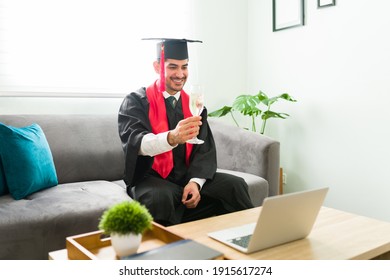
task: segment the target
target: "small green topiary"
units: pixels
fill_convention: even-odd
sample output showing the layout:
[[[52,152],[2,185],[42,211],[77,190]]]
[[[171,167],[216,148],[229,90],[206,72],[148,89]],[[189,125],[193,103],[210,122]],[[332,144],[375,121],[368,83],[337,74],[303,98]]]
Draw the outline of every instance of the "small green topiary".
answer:
[[[104,212],[99,223],[99,229],[103,230],[107,234],[115,233],[119,235],[124,235],[130,233],[138,234],[142,234],[146,230],[151,228],[153,219],[149,212],[147,208],[136,201],[126,201],[115,205],[110,208]]]

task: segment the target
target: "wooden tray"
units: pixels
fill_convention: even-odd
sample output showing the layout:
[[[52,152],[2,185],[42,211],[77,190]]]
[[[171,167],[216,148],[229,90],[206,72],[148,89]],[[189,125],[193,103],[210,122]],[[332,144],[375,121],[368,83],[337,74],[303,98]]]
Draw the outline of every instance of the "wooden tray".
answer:
[[[73,236],[66,238],[66,246],[69,260],[91,260],[106,259],[111,260],[118,259],[111,244],[111,238],[103,235],[103,231],[101,230]],[[138,253],[153,249],[170,243],[184,239],[184,238],[171,232],[165,227],[153,222],[153,226],[151,230],[146,231],[143,235],[141,244]]]

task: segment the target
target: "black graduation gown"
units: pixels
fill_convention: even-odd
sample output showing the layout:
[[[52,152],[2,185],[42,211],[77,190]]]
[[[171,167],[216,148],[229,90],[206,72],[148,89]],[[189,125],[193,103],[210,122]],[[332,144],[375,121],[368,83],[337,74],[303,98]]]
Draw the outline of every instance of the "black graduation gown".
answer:
[[[140,89],[127,95],[121,104],[118,116],[119,132],[125,154],[125,181],[127,185],[127,190],[129,194],[132,187],[148,173],[152,171],[153,157],[147,156],[140,156],[138,154],[143,136],[152,132],[149,117],[149,103],[146,96],[146,88],[140,88]],[[189,179],[196,178],[212,179],[216,172],[217,166],[215,142],[211,131],[207,121],[207,109],[202,111],[202,125],[198,137],[206,142],[200,145],[193,145],[192,152],[190,158],[190,164],[182,178],[172,178],[173,171],[167,179],[172,179],[177,183],[181,182],[183,186],[188,183]],[[184,151],[185,145],[181,145],[173,150],[175,159],[178,155],[174,151],[178,150]]]

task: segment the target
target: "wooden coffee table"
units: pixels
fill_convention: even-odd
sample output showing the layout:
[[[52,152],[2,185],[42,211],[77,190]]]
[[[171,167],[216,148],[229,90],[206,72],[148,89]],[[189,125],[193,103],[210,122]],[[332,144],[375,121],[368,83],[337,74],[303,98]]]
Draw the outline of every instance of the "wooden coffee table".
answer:
[[[286,260],[290,259],[299,260],[335,260],[358,259],[390,259],[390,223],[377,220],[341,211],[330,208],[322,207],[312,231],[307,238],[274,247],[250,254],[245,254],[238,251],[208,237],[207,233],[213,231],[219,230],[234,226],[255,222],[261,210],[261,207],[251,209],[233,213],[169,227],[170,231],[186,238],[193,239],[223,253],[226,259],[263,259],[272,260],[277,259]]]

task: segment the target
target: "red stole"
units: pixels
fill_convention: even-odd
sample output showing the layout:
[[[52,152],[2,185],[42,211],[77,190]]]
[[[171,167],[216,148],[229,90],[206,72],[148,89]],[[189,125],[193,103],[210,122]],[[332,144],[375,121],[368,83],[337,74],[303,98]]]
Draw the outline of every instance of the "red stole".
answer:
[[[149,102],[149,120],[152,128],[152,132],[155,134],[166,132],[169,130],[165,104],[165,99],[162,93],[158,90],[157,81],[146,89],[146,95]],[[173,168],[173,154],[172,150],[155,156],[152,168],[160,174],[163,178],[167,177]],[[189,95],[182,90],[180,95],[182,102],[182,107],[184,118],[192,116],[189,110]],[[186,143],[186,165],[189,166],[189,160],[192,149],[192,144]]]

